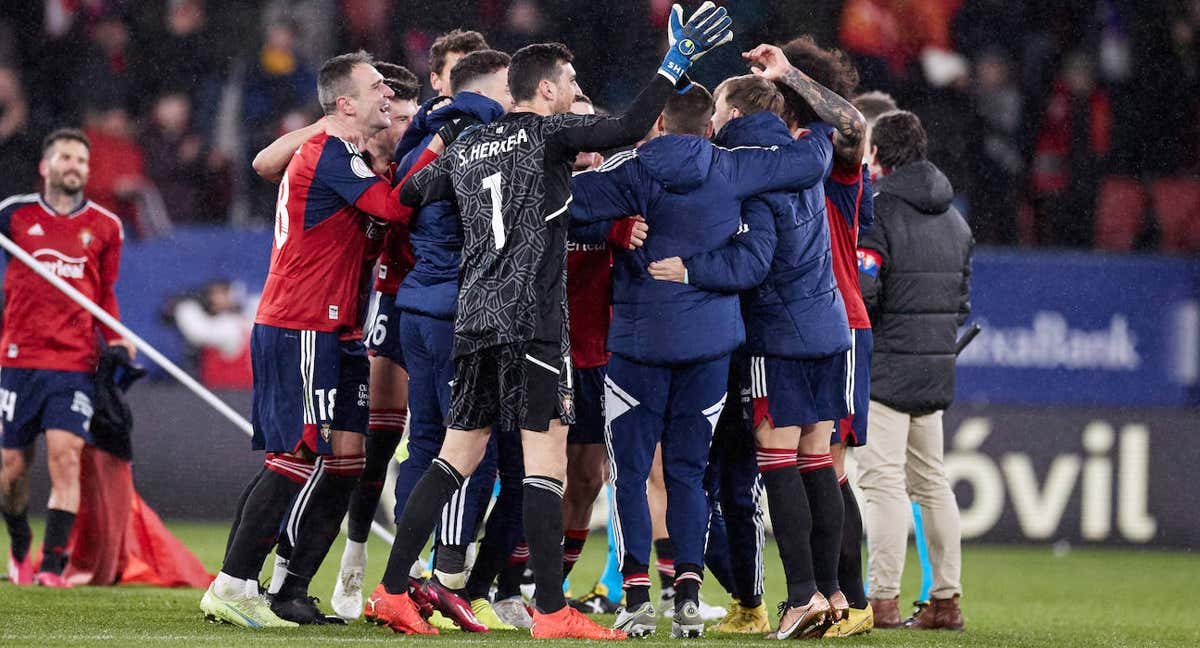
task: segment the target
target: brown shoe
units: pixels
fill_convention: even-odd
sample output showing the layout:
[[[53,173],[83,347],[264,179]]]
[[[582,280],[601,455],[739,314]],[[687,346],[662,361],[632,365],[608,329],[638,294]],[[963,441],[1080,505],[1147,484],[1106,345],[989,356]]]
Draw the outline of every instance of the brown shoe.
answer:
[[[873,598],[869,599],[869,603],[874,611],[874,628],[879,629],[895,629],[901,627],[901,620],[897,598],[888,599],[881,599]]]
[[[921,630],[949,630],[962,631],[964,627],[964,621],[958,603],[958,595],[945,599],[932,599],[931,604],[923,609],[916,615],[904,623],[906,628]]]

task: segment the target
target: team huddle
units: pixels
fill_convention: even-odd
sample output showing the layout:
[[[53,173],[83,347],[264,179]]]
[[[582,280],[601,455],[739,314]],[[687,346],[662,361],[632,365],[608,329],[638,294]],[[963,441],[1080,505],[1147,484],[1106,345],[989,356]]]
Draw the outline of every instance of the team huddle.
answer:
[[[260,151],[254,169],[279,185],[271,264],[252,338],[254,445],[267,459],[239,503],[221,571],[200,604],[207,616],[252,628],[337,623],[360,617],[408,634],[528,628],[534,638],[620,639],[652,634],[660,613],[671,618],[673,637],[699,637],[714,616],[698,596],[706,565],[734,598],[716,631],[762,633],[771,631],[764,602],[760,493],[765,490],[788,589],[773,636],[781,639],[850,634],[871,628],[856,539],[843,551],[846,497],[857,512],[844,478],[844,447],[864,443],[870,327],[857,283],[856,231],[871,220],[870,172],[863,163],[867,121],[845,97],[855,88],[843,58],[801,38],[782,49],[764,44],[743,55],[754,73],[727,79],[710,92],[686,76],[696,59],[733,38],[726,10],[706,3],[688,19],[674,6],[665,61],[623,116],[598,116],[576,82],[573,55],[563,44],[530,44],[510,56],[488,48],[477,32],[452,32],[433,45],[430,80],[439,96],[417,107],[419,85],[412,73],[359,52],[331,58],[320,69],[318,95],[326,117]],[[613,484],[612,536],[625,598],[612,628],[601,627],[564,596],[563,581],[584,547],[593,503],[606,481]],[[406,428],[409,447],[396,481],[396,536],[381,580],[364,602],[366,543],[388,465]],[[329,616],[307,592],[349,512],[349,529]],[[650,601],[652,545],[668,597]],[[258,575],[272,549],[277,560],[269,591],[260,591]],[[419,555],[433,536],[432,572],[425,578]],[[519,588],[524,571],[532,574],[533,594],[527,602]]]

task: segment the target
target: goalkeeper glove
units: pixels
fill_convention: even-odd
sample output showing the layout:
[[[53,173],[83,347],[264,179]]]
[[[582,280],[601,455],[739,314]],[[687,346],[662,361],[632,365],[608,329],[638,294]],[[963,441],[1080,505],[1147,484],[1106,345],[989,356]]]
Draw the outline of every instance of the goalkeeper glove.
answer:
[[[679,4],[673,5],[669,18],[668,31],[670,46],[658,71],[673,83],[677,83],[693,63],[709,51],[732,40],[733,34],[730,28],[732,23],[725,8],[716,6],[710,1],[706,1],[690,18],[685,25],[683,21],[683,11]]]
[[[437,131],[438,138],[440,137],[444,145],[448,146],[460,136],[465,131],[474,126],[482,124],[482,122],[472,117],[457,117],[450,120]]]

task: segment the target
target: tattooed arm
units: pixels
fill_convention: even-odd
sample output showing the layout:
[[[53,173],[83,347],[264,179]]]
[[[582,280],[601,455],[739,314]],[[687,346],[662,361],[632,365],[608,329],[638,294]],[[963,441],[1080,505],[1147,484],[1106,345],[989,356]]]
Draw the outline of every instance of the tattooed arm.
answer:
[[[834,143],[834,153],[837,160],[844,162],[861,162],[866,126],[866,120],[850,102],[817,82],[800,70],[791,65],[779,47],[763,44],[742,55],[755,65],[754,74],[773,81],[780,81],[795,91],[811,106],[818,117],[835,128]]]

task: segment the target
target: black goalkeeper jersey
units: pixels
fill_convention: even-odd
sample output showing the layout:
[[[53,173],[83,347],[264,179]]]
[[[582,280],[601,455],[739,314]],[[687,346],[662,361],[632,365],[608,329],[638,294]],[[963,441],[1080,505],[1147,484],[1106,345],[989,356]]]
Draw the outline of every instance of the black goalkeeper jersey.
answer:
[[[564,353],[569,353],[566,283],[566,257],[572,163],[579,151],[596,151],[633,144],[647,133],[674,89],[670,82],[659,76],[641,92],[628,112],[620,118],[570,114],[543,116],[528,112],[510,113],[489,124],[467,129],[436,161],[413,176],[404,188],[401,200],[414,205],[452,197],[457,203],[462,225],[464,241],[455,329],[455,358],[493,346],[535,340],[561,343]]]

